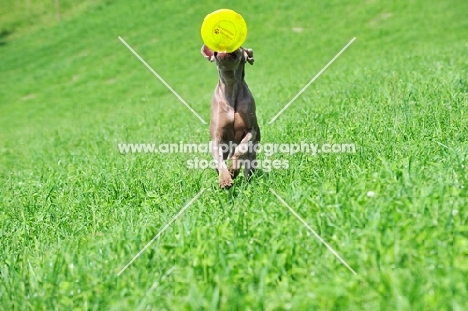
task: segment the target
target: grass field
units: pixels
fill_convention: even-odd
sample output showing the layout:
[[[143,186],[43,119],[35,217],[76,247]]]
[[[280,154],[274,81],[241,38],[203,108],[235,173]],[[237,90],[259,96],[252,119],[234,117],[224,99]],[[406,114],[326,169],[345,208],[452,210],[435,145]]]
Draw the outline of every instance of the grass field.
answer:
[[[464,310],[468,309],[468,1],[464,0],[359,1],[344,0],[316,1],[215,1],[199,2],[183,0],[163,4],[148,0],[126,1],[60,1],[59,17],[52,1],[5,0],[0,9],[0,310]],[[209,141],[208,129],[118,40],[119,35],[208,122],[211,95],[217,80],[216,67],[201,57],[199,29],[205,15],[224,6],[242,13],[250,29],[245,46],[254,48],[255,64],[247,68],[246,79],[256,99],[263,143],[353,143],[356,153],[258,155],[260,159],[287,160],[290,168],[258,172],[250,183],[240,176],[231,190],[218,190],[216,173],[210,169],[189,170],[185,163],[196,156],[211,161],[210,154],[119,153],[118,143],[205,143]],[[272,124],[267,122],[355,36],[355,42]],[[355,276],[295,217],[270,189],[277,193],[356,271]],[[119,272],[200,190],[205,189],[186,211],[119,276]]]

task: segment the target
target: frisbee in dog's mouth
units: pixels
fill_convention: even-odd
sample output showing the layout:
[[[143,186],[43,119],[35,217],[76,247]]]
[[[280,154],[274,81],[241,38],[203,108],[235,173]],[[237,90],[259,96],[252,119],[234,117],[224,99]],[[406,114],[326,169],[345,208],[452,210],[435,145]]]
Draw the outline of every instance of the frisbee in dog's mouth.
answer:
[[[216,52],[227,53],[235,52],[245,41],[247,36],[247,26],[245,21],[241,15],[234,11],[229,9],[221,9],[208,14],[205,18],[201,28],[201,34],[203,41],[207,47]]]

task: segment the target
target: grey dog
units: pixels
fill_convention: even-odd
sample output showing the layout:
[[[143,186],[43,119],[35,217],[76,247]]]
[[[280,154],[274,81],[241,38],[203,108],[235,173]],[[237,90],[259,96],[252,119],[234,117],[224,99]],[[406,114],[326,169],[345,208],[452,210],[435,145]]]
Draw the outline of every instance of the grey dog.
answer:
[[[248,63],[252,65],[254,61],[253,50],[241,47],[235,51],[230,53],[215,52],[203,44],[201,51],[202,55],[211,62],[215,62],[218,68],[219,80],[212,97],[211,110],[210,132],[212,143],[212,153],[219,176],[219,186],[224,189],[233,186],[233,180],[239,173],[242,163],[244,167],[244,175],[249,178],[256,166],[256,147],[260,139],[260,130],[257,122],[255,101],[244,79],[245,75],[245,64]],[[227,159],[231,160],[228,168],[226,164]],[[235,147],[229,148],[221,148],[228,145]]]

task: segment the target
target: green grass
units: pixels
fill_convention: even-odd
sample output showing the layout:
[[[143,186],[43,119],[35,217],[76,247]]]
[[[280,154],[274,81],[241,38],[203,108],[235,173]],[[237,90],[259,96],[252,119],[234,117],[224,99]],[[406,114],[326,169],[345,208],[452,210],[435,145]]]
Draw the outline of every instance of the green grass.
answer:
[[[64,0],[60,20],[55,19],[53,1],[5,1],[5,13],[0,18],[0,105],[0,309],[11,310],[349,310],[465,310],[468,306],[468,185],[468,38],[468,1],[441,1],[288,1],[275,4],[265,1],[217,1],[158,4],[154,1],[89,1],[78,6]],[[255,66],[248,66],[246,79],[255,97],[263,143],[355,143],[356,154],[274,154],[271,159],[289,160],[289,170],[259,171],[249,184],[241,176],[230,191],[219,191],[214,170],[187,170],[186,161],[196,156],[210,160],[210,154],[119,154],[117,143],[204,143],[209,141],[208,128],[192,115],[116,37],[124,38],[204,119],[209,121],[209,103],[217,77],[216,68],[201,57],[199,28],[206,13],[225,6],[242,13],[250,28],[246,46],[255,49]],[[355,35],[358,39],[271,126],[266,123]],[[354,275],[290,213],[268,189],[272,188],[358,273]],[[192,197],[204,188],[205,192],[119,277],[118,273]]]

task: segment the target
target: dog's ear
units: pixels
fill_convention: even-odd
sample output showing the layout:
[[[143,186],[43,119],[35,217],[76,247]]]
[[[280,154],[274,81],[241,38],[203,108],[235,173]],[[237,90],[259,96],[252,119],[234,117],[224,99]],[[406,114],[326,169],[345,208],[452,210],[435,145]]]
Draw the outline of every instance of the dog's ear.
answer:
[[[249,48],[243,48],[243,50],[245,61],[252,65],[253,65],[254,61],[253,54],[253,50]]]
[[[213,62],[215,61],[214,52],[215,51],[213,51],[205,45],[204,44],[201,48],[201,53],[208,61]]]

